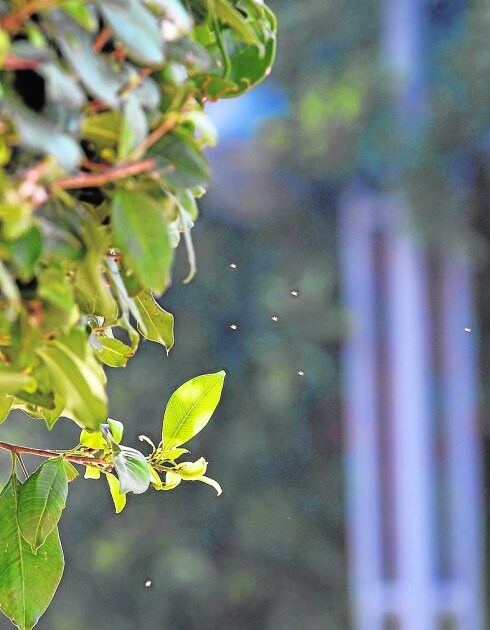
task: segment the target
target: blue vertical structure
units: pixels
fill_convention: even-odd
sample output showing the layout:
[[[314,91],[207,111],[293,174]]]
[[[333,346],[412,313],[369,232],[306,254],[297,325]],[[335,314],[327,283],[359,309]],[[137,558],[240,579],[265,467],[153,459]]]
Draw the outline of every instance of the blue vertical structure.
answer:
[[[482,595],[481,479],[476,414],[476,369],[470,272],[464,251],[429,252],[411,229],[410,212],[397,192],[380,196],[358,186],[346,191],[340,210],[340,244],[344,300],[353,317],[353,331],[344,348],[344,368],[347,458],[349,554],[354,630],[484,630]],[[423,0],[386,0],[384,5],[382,55],[390,79],[397,88],[396,117],[404,152],[409,152],[421,132],[423,9]]]

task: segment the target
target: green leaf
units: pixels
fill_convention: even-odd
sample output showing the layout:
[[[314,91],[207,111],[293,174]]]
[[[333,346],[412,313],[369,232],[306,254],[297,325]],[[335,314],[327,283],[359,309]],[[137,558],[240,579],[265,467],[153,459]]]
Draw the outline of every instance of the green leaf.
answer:
[[[173,448],[168,450],[164,450],[161,454],[158,459],[163,461],[167,460],[174,461],[181,456],[190,452],[188,449],[182,448]]]
[[[112,107],[117,108],[120,102],[119,91],[123,88],[125,80],[122,74],[118,76],[100,54],[95,53],[92,46],[92,38],[86,31],[64,15],[61,11],[50,11],[50,17],[53,23],[53,34],[62,53],[74,72],[78,75],[90,94]]]
[[[144,493],[148,489],[150,482],[150,467],[144,455],[135,449],[123,446],[116,446],[116,449],[112,443],[114,456],[113,455],[114,466],[119,478],[120,488],[120,492],[124,494],[131,492],[138,494]]]
[[[40,273],[38,277],[38,293],[39,297],[69,313],[74,304],[73,288],[69,281],[65,272],[61,266],[53,262]]]
[[[121,441],[123,436],[124,428],[123,423],[119,421],[115,420],[109,417],[107,420],[112,438],[118,445]]]
[[[57,393],[55,393],[54,400],[54,408],[43,407],[41,411],[43,417],[49,430],[51,430],[61,416],[64,410],[65,406],[65,400]]]
[[[130,57],[140,63],[147,65],[161,64],[164,60],[163,49],[164,41],[159,31],[156,20],[152,14],[142,6],[138,0],[126,0],[122,3],[111,0],[104,0],[100,5],[103,17],[115,35],[124,45]]]
[[[188,480],[194,480],[199,478],[203,476],[207,469],[207,462],[202,456],[200,459],[194,462],[183,462],[178,465],[176,469],[178,473],[183,479]]]
[[[9,395],[0,395],[0,424],[2,424],[7,418],[10,412],[14,399],[14,397]]]
[[[68,14],[68,15],[85,29],[91,32],[95,32],[97,30],[98,24],[97,18],[92,7],[88,7],[79,0],[65,0],[62,5],[61,9]]]
[[[101,431],[87,431],[86,429],[82,429],[80,436],[80,444],[89,448],[99,450],[103,450],[107,446],[107,442],[104,437]]]
[[[153,486],[158,490],[167,490],[165,491],[171,490],[178,486],[181,483],[182,479],[179,474],[173,471],[167,471],[165,475],[165,484],[157,485]]]
[[[132,348],[119,340],[114,338],[102,336],[98,336],[97,338],[102,347],[102,351],[99,351],[97,355],[102,362],[111,367],[125,367],[128,360],[134,355]]]
[[[63,463],[64,467],[66,476],[67,477],[67,481],[70,482],[77,478],[79,476],[79,472],[78,471],[73,464],[65,459],[64,458]]]
[[[138,324],[138,329],[145,338],[165,346],[168,353],[174,344],[174,316],[161,308],[149,291],[143,291],[136,296],[134,300],[141,317],[141,321],[146,329],[142,330],[142,325]]]
[[[116,513],[120,513],[124,508],[126,504],[126,495],[120,492],[120,484],[118,478],[110,473],[105,473],[108,483],[110,491],[115,507]]]
[[[261,43],[252,27],[238,10],[227,0],[214,0],[214,6],[216,14],[221,20],[227,24],[239,35],[240,39],[246,43],[259,47],[261,46]]]
[[[221,371],[217,373],[198,376],[180,386],[172,395],[165,410],[163,424],[162,439],[164,447],[167,450],[175,446],[180,446],[189,440],[202,430],[209,421],[220,400],[225,376],[225,372]]]
[[[21,373],[6,367],[7,366],[0,368],[0,395],[8,394],[12,394],[23,389],[34,391],[36,386],[36,381],[32,376]]]
[[[65,399],[65,413],[81,426],[91,429],[97,429],[107,416],[107,400],[103,382],[100,375],[101,366],[96,362],[91,349],[87,344],[87,353],[85,357],[79,356],[65,343],[60,339],[47,346],[44,350],[37,352],[49,371],[53,389],[60,393]]]
[[[61,167],[69,171],[74,170],[79,164],[82,154],[79,144],[70,136],[61,132],[49,119],[39,114],[35,114],[19,103],[12,100],[8,102],[8,110],[14,121],[22,145],[36,153],[53,155]]]
[[[57,524],[65,507],[68,490],[68,486],[64,464],[62,458],[53,458],[43,463],[26,481],[22,487],[18,509],[18,519],[21,532],[26,541],[30,544],[33,551],[37,551]]]
[[[33,227],[26,232],[18,239],[4,244],[12,257],[12,261],[14,264],[19,276],[23,282],[28,282],[34,274],[36,266],[42,254],[43,244],[41,233],[37,227]]]
[[[149,150],[148,155],[156,157],[160,174],[170,188],[191,188],[195,186],[207,186],[209,175],[208,165],[204,156],[197,146],[192,137],[180,132],[174,132],[166,135]]]
[[[166,221],[157,201],[139,192],[120,190],[114,195],[113,206],[112,225],[115,244],[121,251],[135,273],[144,285],[157,292],[162,292],[168,284],[173,255],[170,245]]]
[[[0,537],[2,552],[0,556],[0,610],[21,630],[30,630],[35,626],[54,596],[63,572],[64,562],[62,549],[57,528],[53,529],[36,555],[22,536],[17,519],[17,513],[21,483],[13,474],[0,495]]]
[[[87,463],[84,475],[85,480],[86,479],[99,479],[101,474],[101,469],[91,465],[89,465]]]

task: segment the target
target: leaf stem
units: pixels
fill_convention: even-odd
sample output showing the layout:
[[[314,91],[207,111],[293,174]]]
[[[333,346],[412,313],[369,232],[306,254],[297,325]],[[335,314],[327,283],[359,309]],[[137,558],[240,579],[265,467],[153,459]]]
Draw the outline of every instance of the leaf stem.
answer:
[[[48,458],[63,457],[65,460],[83,465],[103,464],[105,467],[110,466],[104,459],[99,458],[70,455],[55,451],[43,449],[32,448],[0,441],[0,448],[9,451],[14,455],[18,455],[22,453]]]

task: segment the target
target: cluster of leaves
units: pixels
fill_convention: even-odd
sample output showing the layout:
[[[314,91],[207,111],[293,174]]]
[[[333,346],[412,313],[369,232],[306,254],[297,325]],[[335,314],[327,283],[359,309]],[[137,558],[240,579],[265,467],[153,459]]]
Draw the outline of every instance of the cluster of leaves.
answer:
[[[202,149],[215,141],[215,132],[202,107],[207,100],[240,94],[266,75],[274,56],[274,18],[267,8],[253,0],[203,2],[198,0],[182,4],[176,0],[125,0],[121,2],[56,2],[57,8],[34,13],[37,2],[15,3],[11,14],[0,1],[0,158],[2,165],[0,172],[0,396],[1,418],[17,407],[52,426],[62,414],[89,429],[97,429],[108,413],[102,365],[123,366],[136,350],[140,335],[164,345],[168,352],[173,344],[173,318],[153,299],[169,286],[174,249],[184,232],[191,267],[187,282],[195,272],[195,259],[189,232],[198,214],[196,202],[207,183],[207,165]],[[26,83],[42,91],[42,103],[25,88]]]
[[[157,490],[172,490],[183,480],[198,480],[213,486],[220,495],[222,490],[216,481],[205,476],[207,463],[203,457],[193,462],[177,462],[188,450],[182,447],[208,423],[220,399],[225,373],[220,373],[199,376],[185,383],[172,394],[164,413],[162,439],[157,448],[145,435],[139,437],[152,445],[152,453],[146,457],[139,451],[121,444],[124,426],[121,422],[111,419],[101,425],[100,430],[91,432],[83,428],[78,446],[68,451],[55,453],[21,484],[16,472],[16,454],[12,452],[13,470],[9,481],[0,495],[0,538],[3,549],[0,558],[0,608],[19,629],[27,630],[33,627],[52,599],[63,573],[64,561],[57,525],[66,503],[69,482],[79,475],[72,462],[86,466],[85,478],[99,479],[102,474],[106,477],[116,510],[120,512],[125,506],[127,492],[143,493],[151,486]]]
[[[66,498],[66,477],[75,478],[72,462],[86,465],[86,478],[106,477],[117,511],[124,508],[127,492],[142,493],[151,485],[158,490],[171,490],[183,479],[204,481],[220,491],[219,485],[205,476],[207,461],[176,463],[187,451],[180,446],[202,429],[219,401],[224,373],[197,377],[177,390],[167,406],[161,443],[146,458],[140,451],[121,445],[122,423],[107,419],[106,366],[122,368],[136,351],[141,336],[164,346],[168,354],[174,343],[173,318],[156,300],[170,285],[174,252],[183,233],[190,268],[187,283],[197,270],[190,231],[198,215],[197,200],[205,191],[209,172],[203,149],[216,143],[216,131],[204,112],[205,102],[240,95],[268,75],[275,55],[275,17],[260,0],[109,0],[89,2],[82,0],[0,0],[0,423],[14,408],[45,422],[50,430],[61,416],[73,419],[83,430],[78,447],[62,453],[39,453],[51,458],[21,485],[15,470],[0,499],[5,547],[0,563],[0,608],[20,629],[32,628],[51,600],[62,573],[63,561],[56,525]]]

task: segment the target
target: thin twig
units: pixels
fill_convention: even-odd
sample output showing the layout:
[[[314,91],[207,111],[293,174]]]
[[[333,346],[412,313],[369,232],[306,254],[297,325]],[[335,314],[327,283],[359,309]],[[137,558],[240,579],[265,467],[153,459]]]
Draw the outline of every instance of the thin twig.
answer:
[[[110,465],[103,459],[91,457],[78,456],[66,454],[50,450],[32,448],[19,445],[15,445],[5,442],[0,442],[0,448],[11,452],[17,455],[21,453],[33,455],[48,458],[54,458],[62,456],[65,460],[83,465],[89,465],[100,464],[106,467]]]
[[[63,189],[74,189],[92,187],[99,187],[114,181],[154,170],[157,164],[155,159],[151,158],[142,161],[123,165],[108,169],[107,171],[100,173],[80,173],[74,176],[56,181],[50,187],[52,191]]]
[[[51,8],[61,3],[62,0],[32,0],[0,19],[0,28],[4,29],[11,32],[15,32],[21,27],[23,22],[29,18],[34,13]]]
[[[129,157],[132,158],[137,158],[142,155],[161,138],[174,128],[177,122],[175,118],[167,118],[163,123],[150,133],[143,142],[134,149],[131,153]]]

